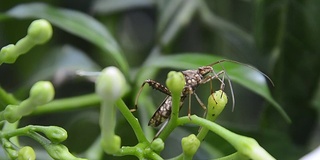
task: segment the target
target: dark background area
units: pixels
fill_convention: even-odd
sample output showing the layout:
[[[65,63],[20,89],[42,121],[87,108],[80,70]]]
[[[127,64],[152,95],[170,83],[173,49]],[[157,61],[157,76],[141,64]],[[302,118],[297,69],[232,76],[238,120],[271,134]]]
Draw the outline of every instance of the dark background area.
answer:
[[[278,159],[298,159],[320,145],[320,125],[319,121],[320,105],[320,89],[319,85],[320,63],[320,0],[261,0],[257,1],[243,0],[210,0],[204,1],[206,8],[216,17],[215,21],[208,22],[200,18],[200,12],[185,14],[187,20],[179,22],[173,17],[164,26],[161,17],[165,16],[168,8],[174,6],[175,2],[179,4],[173,15],[179,15],[184,6],[191,2],[163,0],[158,1],[138,0],[127,1],[123,0],[98,1],[84,0],[53,0],[41,2],[59,8],[63,8],[81,12],[93,17],[107,27],[120,46],[129,65],[130,75],[134,75],[136,71],[147,58],[155,46],[159,46],[162,54],[171,54],[195,52],[222,56],[231,59],[250,64],[268,75],[273,81],[275,85],[269,87],[274,98],[284,109],[293,122],[288,124],[275,109],[261,97],[236,84],[234,86],[236,101],[236,109],[232,113],[229,105],[218,120],[219,124],[237,133],[255,138],[271,155]],[[48,79],[53,82],[56,90],[56,98],[61,98],[94,92],[94,84],[82,78],[72,76],[72,70],[70,66],[75,65],[91,70],[99,70],[107,66],[115,65],[112,59],[103,59],[96,53],[101,51],[89,42],[66,31],[57,27],[53,26],[54,33],[52,38],[47,44],[35,47],[31,50],[32,54],[23,55],[13,64],[1,64],[0,69],[0,84],[6,91],[11,92],[19,99],[27,98],[30,85],[39,80]],[[64,127],[68,132],[69,137],[65,144],[72,152],[81,153],[90,145],[99,134],[98,116],[99,110],[96,106],[86,109],[28,117],[21,122],[21,126],[29,124],[54,125]],[[0,18],[0,47],[16,42],[26,35],[26,30],[32,19]],[[177,154],[170,150],[170,146],[180,145],[179,139],[187,132],[196,132],[198,128],[191,126],[180,132],[181,127],[171,135],[172,140],[163,153],[163,158],[168,158]],[[229,154],[234,152],[231,146],[211,132],[205,140],[219,150],[223,154]],[[20,0],[13,1],[3,0],[0,3],[0,12],[4,13],[17,5],[36,1]],[[121,120],[117,129],[120,136],[133,136],[132,130],[125,120]],[[166,75],[169,70],[162,70],[154,77],[149,77],[164,83]],[[132,106],[135,93],[129,93],[125,98],[126,102]],[[123,139],[123,145],[131,145],[135,144],[134,138]],[[201,108],[194,107],[193,112],[199,115],[203,114]],[[170,35],[171,29],[179,25],[177,34]],[[201,86],[198,90],[208,93],[207,86]],[[141,85],[132,80],[131,85]],[[186,114],[187,110],[182,110],[182,114]],[[155,92],[155,97],[162,95]],[[225,22],[229,28],[224,28]]]

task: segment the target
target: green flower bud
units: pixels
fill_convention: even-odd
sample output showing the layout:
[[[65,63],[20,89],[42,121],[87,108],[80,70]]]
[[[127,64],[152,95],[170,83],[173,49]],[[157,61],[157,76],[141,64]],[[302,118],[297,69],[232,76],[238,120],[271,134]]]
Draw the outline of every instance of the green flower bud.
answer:
[[[185,79],[182,73],[180,72],[170,71],[168,74],[166,82],[166,84],[170,91],[173,93],[173,92],[178,93],[180,94],[182,91],[185,85]]]
[[[217,117],[224,109],[228,101],[228,99],[226,93],[221,90],[218,90],[209,96],[208,101],[208,106],[207,119],[214,121]]]
[[[101,98],[102,99],[106,101],[115,101],[122,97],[125,93],[127,88],[126,87],[126,81],[124,76],[120,70],[118,68],[111,66],[112,67],[108,67],[103,70],[102,70],[101,74],[98,78],[96,84],[96,91],[97,93]]]
[[[151,146],[150,146],[152,150],[159,153],[160,152],[164,149],[164,143],[162,139],[160,138],[156,138],[156,139],[152,141]]]
[[[42,44],[49,40],[52,36],[52,29],[51,25],[48,21],[41,19],[40,20],[36,20],[31,23],[28,29],[28,35],[17,42],[16,45],[11,44],[6,46],[1,49],[0,54],[0,64],[5,63],[14,63],[18,57],[22,54],[26,53],[28,51],[37,44]]]
[[[54,88],[51,82],[47,81],[40,81],[36,83],[35,83],[31,89],[30,92],[30,100],[31,100],[37,105],[41,105],[45,104],[49,102],[54,98],[54,94],[55,94]]]
[[[75,157],[75,156],[70,153],[67,147],[61,144],[49,144],[45,146],[44,146],[48,153],[53,159],[70,160],[86,160],[84,159]]]
[[[120,149],[121,145],[121,138],[119,136],[115,135],[112,138],[108,137],[104,139],[102,139],[101,144],[102,147],[107,154],[113,154],[117,153]]]
[[[42,19],[38,19],[40,20],[36,20],[31,23],[28,29],[28,34],[27,36],[36,44],[42,44],[48,41],[52,36],[52,27],[50,23],[46,20]]]
[[[8,122],[13,123],[21,119],[22,115],[21,114],[17,114],[17,112],[18,106],[14,105],[8,105],[5,109],[3,115],[5,120],[6,119]]]
[[[54,126],[50,126],[48,127],[39,127],[35,130],[38,131],[39,131],[45,134],[48,139],[53,143],[58,143],[62,142],[67,139],[67,131],[64,129],[60,127]]]
[[[33,149],[34,148],[28,147],[30,146],[26,146],[22,148],[21,148],[18,153],[18,158],[16,159],[21,160],[34,160],[36,159],[36,155]]]
[[[193,134],[192,134],[187,137],[182,138],[181,145],[182,143],[183,154],[188,157],[193,157],[193,156],[196,152],[198,149],[200,145],[200,142],[197,137]]]
[[[216,91],[213,95],[213,99],[211,94],[211,96],[210,96],[208,100],[209,104],[211,104],[216,107],[223,107],[227,104],[228,100],[226,93],[221,90]]]
[[[13,63],[15,62],[17,58],[16,54],[14,54],[15,45],[11,44],[9,45],[8,45],[2,48],[0,52],[0,64],[4,62],[9,63]]]

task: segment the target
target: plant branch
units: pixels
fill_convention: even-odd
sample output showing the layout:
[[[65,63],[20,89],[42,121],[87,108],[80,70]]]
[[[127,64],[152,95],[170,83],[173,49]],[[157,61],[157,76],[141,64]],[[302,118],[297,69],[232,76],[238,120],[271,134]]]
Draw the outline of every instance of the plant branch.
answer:
[[[99,97],[95,94],[86,94],[88,95],[77,96],[69,98],[57,99],[59,100],[54,100],[51,102],[42,106],[37,107],[32,113],[31,115],[38,115],[52,113],[59,112],[76,109],[86,108],[87,107],[99,105],[100,101]]]
[[[121,100],[116,101],[116,105],[122,114],[126,119],[134,131],[137,138],[140,143],[143,142],[147,142],[149,143],[145,136],[141,127],[137,119],[135,118],[126,105],[123,101],[123,100],[119,99]]]

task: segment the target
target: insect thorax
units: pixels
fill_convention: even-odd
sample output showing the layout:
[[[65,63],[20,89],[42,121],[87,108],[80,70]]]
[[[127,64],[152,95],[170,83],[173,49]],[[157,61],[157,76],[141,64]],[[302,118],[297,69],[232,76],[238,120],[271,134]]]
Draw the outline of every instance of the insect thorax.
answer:
[[[197,71],[199,70],[185,70],[187,71],[182,71],[183,74],[185,78],[185,83],[186,81],[185,87],[192,87],[192,88],[194,91],[197,86],[198,86],[200,82],[203,78],[203,76]]]

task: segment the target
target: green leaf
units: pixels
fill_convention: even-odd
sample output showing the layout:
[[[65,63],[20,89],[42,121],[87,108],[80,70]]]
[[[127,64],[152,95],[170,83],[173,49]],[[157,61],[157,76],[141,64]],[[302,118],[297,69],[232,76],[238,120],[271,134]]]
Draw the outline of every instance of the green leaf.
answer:
[[[128,64],[124,57],[120,48],[118,44],[106,28],[106,27],[93,18],[83,13],[71,10],[65,9],[56,8],[42,3],[29,3],[16,6],[7,12],[8,15],[17,18],[23,18],[21,19],[30,18],[42,18],[47,20],[54,25],[70,33],[78,36],[89,41],[97,46],[106,53],[100,56],[105,59],[112,57],[119,65],[123,72],[127,75],[128,69]]]
[[[170,0],[165,3],[161,5],[161,4],[158,5],[159,11],[159,21],[157,29],[158,29],[158,33],[161,34],[167,25],[169,24],[170,20],[174,18],[176,14],[177,11],[179,11],[179,8],[183,2],[183,0],[178,0],[172,1]]]
[[[232,81],[237,83],[263,97],[271,103],[280,113],[284,117],[287,122],[290,122],[290,118],[288,116],[279,104],[272,97],[268,88],[266,80],[262,72],[242,64],[235,63],[229,62],[222,62],[221,65],[217,64],[212,67],[217,72],[223,69],[225,69],[228,75]],[[225,59],[218,56],[207,55],[203,54],[190,54],[186,53],[184,54],[161,56],[155,57],[149,60],[145,65],[145,67],[169,68],[180,69],[195,69],[201,66],[209,65],[220,60]]]
[[[193,0],[186,0],[182,2],[184,3],[179,4],[179,1],[169,1],[168,3],[168,7],[163,7],[163,10],[161,10],[162,15],[160,15],[160,20],[158,33],[161,38],[161,43],[165,46],[171,43],[181,29],[186,26],[190,22],[198,7],[198,2]]]
[[[30,85],[34,83],[40,79],[48,79],[55,75],[59,75],[61,76],[56,76],[62,78],[60,80],[64,80],[64,76],[68,77],[67,75],[71,76],[73,73],[74,75],[77,70],[90,71],[98,71],[102,69],[94,62],[83,52],[77,48],[74,47],[69,45],[63,45],[65,46],[60,46],[51,48],[46,54],[42,60],[41,63],[38,64],[38,68],[41,68],[41,70],[35,70],[35,71],[25,83],[26,83],[28,87]],[[60,82],[57,78],[55,82]]]
[[[129,0],[131,1],[125,0],[107,0],[109,1],[103,0],[98,0],[94,2],[93,9],[92,9],[95,13],[106,14],[108,13],[126,11],[133,8],[144,7],[152,6],[155,2],[154,1],[146,0]]]
[[[235,24],[232,23],[227,21],[223,18],[213,13],[208,6],[204,1],[200,1],[199,4],[199,17],[202,22],[213,32],[220,36],[229,45],[236,50],[238,54],[241,54],[246,55],[250,54],[251,58],[255,54],[251,54],[254,50],[254,41],[253,36],[248,33]]]

